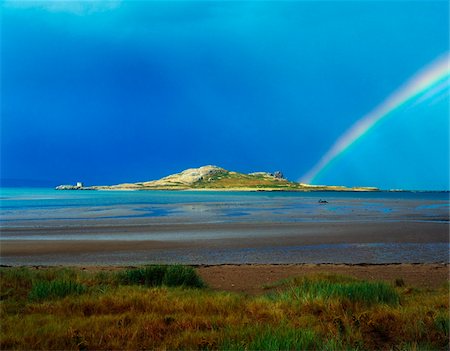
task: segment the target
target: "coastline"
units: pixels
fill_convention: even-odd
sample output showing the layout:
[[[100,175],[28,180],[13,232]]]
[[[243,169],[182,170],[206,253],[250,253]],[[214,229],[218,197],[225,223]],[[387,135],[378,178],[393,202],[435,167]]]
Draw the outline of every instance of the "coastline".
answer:
[[[385,281],[392,284],[397,280],[401,279],[405,285],[425,289],[435,289],[444,286],[448,281],[450,267],[448,263],[431,263],[411,264],[399,263],[397,264],[231,264],[209,265],[191,265],[205,282],[211,290],[239,293],[250,295],[261,295],[270,291],[270,285],[284,279],[322,274],[333,274],[349,276],[359,279],[371,281]],[[21,267],[39,270],[44,270],[57,267],[61,267],[90,272],[108,272],[137,267],[132,265],[121,266],[88,265],[78,266],[62,265],[54,266],[45,266],[25,265]],[[13,267],[3,265],[1,269],[7,269]]]
[[[381,192],[390,192],[390,190],[385,190],[366,188],[353,188],[341,189],[338,185],[336,188],[332,187],[319,187],[315,188],[314,186],[308,187],[304,189],[286,188],[264,188],[242,187],[218,188],[192,188],[188,187],[184,188],[128,188],[125,187],[121,188],[106,188],[93,186],[95,187],[89,187],[77,189],[55,189],[58,190],[66,190],[73,191],[71,190],[88,191],[182,191],[205,192],[298,192],[302,193],[313,192]],[[410,192],[407,190],[403,190],[401,192]],[[399,192],[401,191],[394,191]]]

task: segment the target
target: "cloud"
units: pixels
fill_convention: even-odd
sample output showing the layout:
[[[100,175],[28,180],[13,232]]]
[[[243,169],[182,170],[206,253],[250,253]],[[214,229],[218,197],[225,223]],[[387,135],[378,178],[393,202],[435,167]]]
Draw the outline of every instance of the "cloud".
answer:
[[[83,0],[44,0],[40,1],[28,0],[6,0],[2,2],[4,7],[18,9],[37,9],[52,12],[56,12],[69,13],[77,15],[87,15],[98,12],[103,12],[113,10],[121,6],[122,0],[105,0],[101,1]]]

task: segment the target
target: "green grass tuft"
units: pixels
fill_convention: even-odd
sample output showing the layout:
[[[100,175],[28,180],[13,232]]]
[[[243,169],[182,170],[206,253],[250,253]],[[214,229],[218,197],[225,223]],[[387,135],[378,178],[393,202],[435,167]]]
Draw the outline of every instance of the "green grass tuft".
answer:
[[[119,274],[120,283],[128,285],[134,285],[157,286],[161,286],[163,281],[164,276],[166,272],[167,266],[155,265],[139,268],[129,269]]]
[[[272,295],[272,298],[286,300],[303,301],[319,299],[326,300],[335,298],[346,299],[352,302],[358,302],[367,305],[372,305],[378,303],[392,305],[398,305],[400,298],[398,293],[393,286],[383,282],[351,281],[336,278],[319,280],[314,280],[305,278],[300,280],[294,280],[292,284],[286,289],[279,292],[278,294]]]
[[[68,280],[59,280],[47,281],[38,281],[34,283],[28,296],[31,301],[38,301],[56,298],[62,298],[69,295],[78,295],[83,293],[87,290],[85,286],[74,281]]]
[[[171,265],[167,266],[161,265],[153,265],[140,268],[132,269],[127,270],[119,275],[119,281],[123,284],[130,285],[159,286],[163,285],[172,287],[179,286],[199,288],[206,286],[192,267],[179,265]]]
[[[318,339],[313,331],[300,329],[286,328],[282,328],[278,329],[272,330],[269,329],[258,335],[249,345],[248,349],[255,350],[310,350],[314,348],[320,347]]]
[[[163,279],[163,284],[170,287],[180,286],[189,287],[200,288],[205,287],[205,285],[196,272],[192,267],[179,265],[174,265],[172,266],[168,266]]]
[[[269,326],[263,327],[256,325],[256,326],[246,328],[237,333],[230,332],[230,336],[223,341],[219,348],[225,350],[303,350],[322,349],[324,346],[321,339],[311,330],[307,329],[294,328],[287,326],[279,326],[274,328]]]
[[[435,325],[437,330],[443,334],[448,338],[449,337],[450,329],[450,318],[447,312],[446,314],[441,313],[436,316],[434,320]]]

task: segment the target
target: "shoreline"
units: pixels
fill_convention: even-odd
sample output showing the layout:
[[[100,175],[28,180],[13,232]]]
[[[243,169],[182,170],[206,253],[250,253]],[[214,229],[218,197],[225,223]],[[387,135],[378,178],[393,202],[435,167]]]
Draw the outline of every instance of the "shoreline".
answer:
[[[89,187],[74,189],[54,189],[60,191],[72,191],[76,190],[83,191],[182,191],[205,192],[297,192],[306,193],[313,192],[356,192],[418,192],[414,190],[404,190],[396,191],[387,190],[366,188],[340,189],[338,188],[341,186],[336,186],[338,189],[330,188],[323,188],[320,186],[311,186],[304,189],[257,188],[244,187],[216,188],[125,188],[103,188],[100,186],[92,186],[94,187]],[[423,191],[426,192],[449,192],[447,191]]]
[[[281,264],[277,265],[271,264],[263,265],[257,264],[200,266],[196,268],[199,274],[213,289],[257,295],[267,292],[267,286],[283,279],[320,274],[334,274],[351,276],[360,279],[372,281],[380,280],[394,283],[396,279],[402,279],[406,285],[422,288],[437,288],[449,282],[449,264],[433,264],[429,263],[421,264],[403,264]]]
[[[229,264],[207,265],[191,265],[212,290],[241,293],[252,295],[259,295],[269,292],[270,285],[284,279],[321,274],[335,274],[349,276],[364,280],[375,281],[384,281],[394,284],[396,280],[402,280],[405,285],[425,289],[432,289],[441,287],[449,281],[450,263],[392,263],[388,264]],[[99,272],[116,271],[140,266],[132,265],[121,266],[87,265],[78,266],[66,265],[53,265],[49,266],[35,265],[24,265],[19,267],[42,270],[58,268],[69,268],[94,273]],[[0,265],[1,269],[17,268],[17,266]]]

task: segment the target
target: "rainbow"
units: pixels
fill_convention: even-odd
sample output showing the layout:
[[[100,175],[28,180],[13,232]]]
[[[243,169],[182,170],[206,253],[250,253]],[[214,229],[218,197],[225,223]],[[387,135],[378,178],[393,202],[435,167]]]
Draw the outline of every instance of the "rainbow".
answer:
[[[421,103],[434,97],[444,91],[447,95],[450,81],[450,53],[448,52],[440,57],[417,73],[408,81],[373,110],[354,123],[345,133],[340,136],[332,146],[321,158],[313,168],[299,180],[303,183],[312,183],[317,176],[337,157],[346,150],[356,141],[366,134],[382,119],[393,111],[409,102],[414,98],[420,96],[416,103]]]

